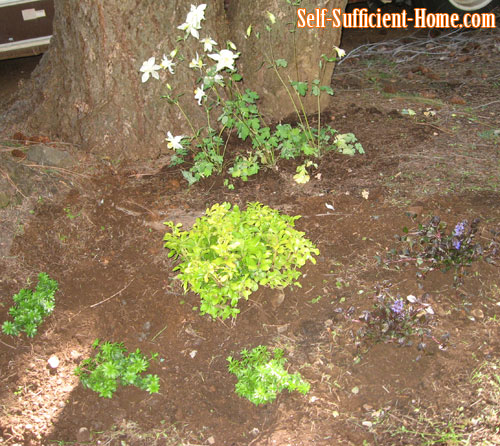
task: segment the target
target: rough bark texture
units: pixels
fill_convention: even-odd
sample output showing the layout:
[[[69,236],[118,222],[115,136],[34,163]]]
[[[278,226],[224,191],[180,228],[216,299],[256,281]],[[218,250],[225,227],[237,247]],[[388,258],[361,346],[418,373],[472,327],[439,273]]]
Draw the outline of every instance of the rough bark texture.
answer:
[[[43,133],[52,137],[78,144],[84,149],[116,158],[136,159],[157,156],[165,147],[165,132],[191,134],[178,109],[160,98],[168,81],[176,90],[182,89],[187,93],[182,99],[185,108],[193,122],[201,122],[202,110],[192,98],[197,74],[179,64],[174,77],[164,70],[160,75],[161,81],[151,80],[141,84],[139,69],[144,61],[154,54],[157,63],[177,45],[175,38],[183,33],[175,27],[184,22],[191,3],[183,0],[156,1],[126,0],[55,0],[54,36],[50,48],[35,71],[31,81],[22,89],[16,102],[3,116],[3,129]],[[290,100],[284,96],[271,71],[261,66],[262,52],[270,50],[262,29],[260,40],[244,38],[248,24],[254,24],[254,29],[263,28],[267,10],[277,16],[273,50],[276,57],[288,59],[290,77],[308,81],[317,77],[318,61],[321,54],[329,52],[340,40],[340,30],[300,30],[291,35],[289,22],[297,22],[296,10],[282,0],[229,1],[207,0],[206,20],[202,22],[201,37],[210,36],[222,45],[228,38],[236,43],[241,54],[238,64],[247,85],[261,94],[264,109],[272,121],[277,120],[293,112]],[[321,7],[344,7],[345,0],[328,0],[322,2],[304,1],[302,7],[310,8]],[[200,48],[199,43],[191,39],[195,45],[185,56],[190,60]],[[333,66],[324,75],[324,83],[329,84]]]
[[[321,72],[318,64],[322,54],[329,56],[335,55],[334,47],[340,45],[341,29],[329,27],[321,29],[297,28],[297,8],[304,8],[310,13],[314,13],[316,8],[327,8],[330,12],[334,7],[344,10],[347,0],[302,0],[300,6],[291,6],[284,0],[253,0],[252,2],[234,1],[230,3],[228,16],[233,32],[232,37],[242,55],[239,66],[248,87],[259,92],[261,99],[260,109],[275,122],[293,112],[292,103],[280,80],[265,61],[267,56],[276,59],[285,59],[288,63],[287,70],[280,69],[280,73],[284,81],[310,81],[319,78],[322,85],[330,85],[334,64],[326,64]],[[317,108],[317,99],[308,95],[303,101],[307,112],[315,112]],[[250,23],[254,34],[260,31],[260,38],[246,38],[245,32]],[[271,25],[267,12],[273,13],[277,20],[269,33],[265,27]],[[322,95],[322,107],[328,103],[329,95]]]

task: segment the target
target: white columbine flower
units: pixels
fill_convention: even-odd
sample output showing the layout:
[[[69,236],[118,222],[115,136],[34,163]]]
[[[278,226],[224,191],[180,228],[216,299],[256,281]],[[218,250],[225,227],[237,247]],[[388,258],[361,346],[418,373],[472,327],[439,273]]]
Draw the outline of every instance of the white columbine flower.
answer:
[[[205,52],[212,51],[214,45],[217,45],[217,42],[216,42],[212,39],[210,37],[206,37],[206,38],[200,40],[200,41],[204,46],[204,50]]]
[[[219,74],[214,74],[216,75],[208,75],[204,77],[203,83],[208,86],[213,86],[214,82],[215,83],[221,86],[224,86],[224,83],[223,76]]]
[[[168,133],[167,131],[167,136],[164,140],[168,141],[167,147],[170,149],[182,149],[183,147],[181,143],[181,140],[186,137],[184,135],[176,136],[174,137],[170,131]]]
[[[165,55],[163,55],[163,59],[160,66],[167,70],[172,74],[174,74],[174,67],[176,64]]]
[[[189,13],[187,14],[185,23],[182,24],[177,28],[186,31],[187,34],[190,34],[197,39],[199,39],[199,34],[198,30],[201,29],[201,21],[204,20],[204,11],[207,5],[206,4],[202,4],[196,7],[192,5]]]
[[[140,69],[141,72],[143,72],[142,79],[142,83],[146,82],[149,78],[152,75],[155,79],[159,79],[159,75],[157,71],[162,68],[161,67],[161,66],[156,64],[155,61],[155,57],[153,56],[143,63]]]
[[[231,70],[235,69],[234,65],[235,59],[239,57],[239,53],[234,53],[230,50],[224,49],[217,53],[207,55],[217,62],[216,71],[220,71],[225,68],[229,68]]]
[[[196,53],[196,57],[192,59],[188,66],[191,68],[198,68],[200,69],[205,65],[199,57],[198,53]]]
[[[337,55],[339,58],[340,59],[346,55],[346,54],[345,50],[341,49],[337,47],[334,47],[334,48],[337,53]]]
[[[198,105],[201,105],[202,99],[207,96],[206,95],[203,89],[203,84],[200,89],[200,87],[196,88],[194,92],[195,96],[195,98],[198,102]]]

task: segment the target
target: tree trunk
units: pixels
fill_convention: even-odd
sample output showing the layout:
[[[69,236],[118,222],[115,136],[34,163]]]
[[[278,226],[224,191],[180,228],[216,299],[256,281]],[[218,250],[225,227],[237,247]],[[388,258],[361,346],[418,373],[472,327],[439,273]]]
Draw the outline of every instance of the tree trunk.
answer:
[[[203,122],[203,110],[192,97],[198,75],[186,65],[196,53],[204,50],[194,38],[180,43],[175,39],[184,33],[176,27],[184,22],[192,4],[183,0],[155,1],[123,0],[55,0],[54,36],[50,48],[33,74],[32,79],[21,90],[14,105],[2,116],[3,130],[38,133],[79,145],[82,149],[119,159],[137,159],[157,156],[166,146],[164,140],[167,130],[175,135],[192,133],[179,109],[161,97],[169,83],[174,91],[186,93],[181,99],[185,111],[195,125]],[[291,7],[283,0],[257,0],[246,2],[234,0],[206,0],[205,20],[201,23],[200,38],[209,36],[220,44],[213,49],[223,49],[228,38],[236,44],[241,54],[237,64],[247,86],[257,91],[262,99],[262,108],[270,121],[276,121],[293,112],[292,104],[270,70],[262,65],[262,56],[270,48],[264,25],[269,10],[277,19],[272,31],[276,58],[288,59],[289,66],[283,74],[292,79],[311,80],[317,78],[318,61],[322,53],[330,53],[340,40],[340,29],[299,30],[291,34],[289,22],[297,22],[296,7]],[[152,79],[142,83],[140,69],[143,62],[155,55],[157,65],[163,56],[181,44],[188,44],[185,63],[175,65],[175,76],[162,69],[159,81]],[[314,2],[307,0],[301,6],[313,11],[315,7],[343,8],[347,0],[326,0]],[[246,38],[245,32],[250,24],[261,33],[260,39]],[[323,75],[323,83],[329,84],[333,69],[330,65]],[[308,104],[311,111],[315,104]]]
[[[284,59],[288,64],[287,69],[279,71],[282,78],[289,87],[289,81],[306,81],[310,84],[312,80],[319,79],[321,85],[330,85],[334,67],[333,63],[323,63],[323,70],[318,67],[323,54],[329,57],[336,55],[335,47],[339,45],[341,37],[341,28],[326,27],[324,28],[298,29],[296,25],[298,19],[297,8],[305,8],[308,13],[315,13],[316,9],[328,8],[327,18],[334,7],[344,10],[347,0],[302,0],[299,6],[290,6],[286,0],[256,0],[246,2],[234,0],[230,5],[228,13],[231,28],[234,32],[232,38],[243,55],[239,66],[247,86],[260,94],[261,99],[260,106],[263,112],[275,122],[294,112],[292,101],[280,80],[266,62],[267,58]],[[306,111],[311,114],[317,111],[317,98],[310,95],[303,99]],[[252,25],[252,34],[260,33],[260,38],[247,38],[245,32],[248,25]],[[321,100],[322,108],[328,104],[329,96],[325,94]],[[275,16],[276,22],[272,25],[269,18],[269,12]],[[266,26],[271,26],[271,32],[266,31]],[[330,23],[325,21],[326,26]]]

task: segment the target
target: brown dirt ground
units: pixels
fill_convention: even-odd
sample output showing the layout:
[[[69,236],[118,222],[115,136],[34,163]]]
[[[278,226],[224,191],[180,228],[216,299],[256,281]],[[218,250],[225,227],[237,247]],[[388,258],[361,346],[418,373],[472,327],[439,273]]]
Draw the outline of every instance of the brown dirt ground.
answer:
[[[350,157],[331,154],[321,159],[310,183],[298,186],[292,179],[295,164],[283,163],[277,171],[266,171],[228,192],[216,178],[188,188],[177,170],[144,166],[116,165],[110,160],[82,161],[77,175],[61,174],[66,183],[59,194],[36,200],[32,213],[25,213],[9,254],[0,260],[0,321],[6,320],[12,295],[43,270],[59,282],[55,309],[34,339],[0,336],[0,444],[201,445],[335,445],[500,444],[499,421],[495,408],[500,392],[486,394],[487,384],[473,381],[473,371],[490,369],[499,359],[500,288],[498,266],[480,260],[469,267],[462,287],[453,287],[453,272],[433,272],[420,281],[414,267],[379,266],[375,256],[385,257],[405,225],[411,228],[437,214],[451,226],[463,219],[481,218],[480,241],[486,246],[500,223],[500,130],[500,34],[494,30],[430,37],[425,33],[371,34],[354,32],[344,35],[343,47],[353,52],[336,70],[334,81],[336,95],[323,119],[342,132],[354,132],[365,148],[367,155]],[[241,314],[233,323],[198,315],[196,294],[184,294],[162,243],[164,220],[192,223],[209,205],[224,201],[244,206],[248,201],[258,201],[300,218],[296,224],[321,250],[317,264],[303,267],[302,288],[286,289],[284,302],[277,304],[272,291],[261,289],[240,305]],[[161,381],[161,393],[153,395],[131,388],[120,388],[112,399],[103,399],[80,385],[73,372],[96,338],[124,343],[131,351],[158,352],[163,361],[151,364]],[[429,338],[425,350],[356,337],[361,312],[372,307],[377,286],[389,287],[393,296],[426,295],[436,314],[428,323],[436,340],[450,334],[445,351]],[[284,347],[291,371],[299,371],[312,385],[308,396],[284,392],[274,403],[259,408],[234,393],[235,378],[227,372],[226,357],[259,344]],[[62,362],[55,371],[47,368],[47,359],[55,353]],[[83,427],[91,432],[88,444],[79,432]],[[402,115],[402,109],[414,109],[416,116]],[[416,211],[417,219],[410,218],[407,211]]]

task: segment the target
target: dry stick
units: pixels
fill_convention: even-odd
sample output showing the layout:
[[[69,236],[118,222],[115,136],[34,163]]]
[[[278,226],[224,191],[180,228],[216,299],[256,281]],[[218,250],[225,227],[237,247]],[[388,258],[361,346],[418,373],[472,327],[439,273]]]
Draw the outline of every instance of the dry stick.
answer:
[[[0,169],[0,171],[2,174],[8,181],[16,190],[16,191],[26,199],[27,197],[23,193],[17,186],[10,177],[9,174],[2,169]]]
[[[135,279],[134,277],[126,286],[111,296],[101,301],[90,306],[90,308],[93,308],[101,304],[106,302],[111,299],[115,297],[129,287],[129,286]]]
[[[151,340],[152,343],[167,327],[168,325],[169,324],[165,325],[165,327],[160,330]]]
[[[500,100],[495,100],[497,101],[494,101],[484,104],[478,106],[472,107],[472,109],[476,109],[478,108],[485,107],[492,104],[499,103],[500,101]]]
[[[28,167],[33,167],[45,169],[59,170],[63,172],[86,178],[90,178],[90,176],[85,174],[81,174],[68,169],[63,168],[59,167],[42,165],[34,164],[24,164]]]
[[[449,131],[435,125],[430,123],[420,122],[415,122],[415,124],[422,125],[424,125],[432,127],[438,130],[448,134],[453,135],[453,132]]]
[[[11,345],[4,342],[0,340],[0,343],[4,345],[13,349],[16,349],[16,347],[12,346]]]

